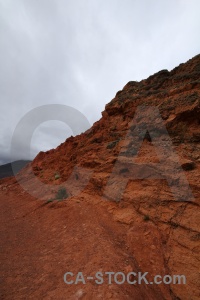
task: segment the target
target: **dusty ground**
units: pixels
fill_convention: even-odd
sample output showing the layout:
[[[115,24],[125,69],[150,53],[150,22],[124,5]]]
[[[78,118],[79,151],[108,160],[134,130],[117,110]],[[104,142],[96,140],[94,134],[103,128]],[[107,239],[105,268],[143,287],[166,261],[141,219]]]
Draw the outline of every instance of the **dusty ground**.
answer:
[[[74,197],[61,201],[56,200],[50,203],[36,199],[25,193],[21,187],[14,183],[14,178],[1,183],[1,219],[1,286],[2,290],[1,299],[193,299],[199,299],[199,244],[200,235],[198,230],[199,226],[199,207],[194,204],[171,201],[171,205],[157,204],[157,216],[154,215],[155,203],[151,200],[150,220],[145,219],[145,214],[147,203],[139,208],[125,201],[120,204],[104,200],[101,196],[94,196],[84,192],[78,197]],[[187,279],[187,285],[145,285],[145,283],[132,285],[128,284],[119,285],[115,283],[108,285],[105,274],[103,285],[99,285],[88,279],[85,285],[81,283],[69,285],[64,283],[63,277],[66,272],[78,273],[83,271],[84,277],[93,276],[97,271],[104,272],[122,272],[126,275],[130,272],[149,272],[148,279],[152,279],[153,275],[185,275]],[[173,218],[168,219],[172,213]]]
[[[127,233],[128,227],[114,221],[107,209],[107,203],[100,204],[83,196],[80,200],[72,199],[61,202],[50,203],[45,205],[28,196],[24,196],[3,192],[1,196],[1,251],[2,263],[1,267],[2,289],[1,299],[97,299],[162,299],[162,287],[156,288],[147,288],[142,286],[124,284],[123,287],[114,283],[110,285],[106,283],[99,285],[89,281],[85,286],[81,283],[74,285],[64,284],[63,275],[69,271],[77,274],[80,270],[86,276],[91,276],[98,271],[104,272],[108,271],[119,272],[139,271],[141,269],[134,257],[131,249],[127,244]],[[166,298],[170,299],[169,289],[165,288]],[[145,223],[139,230],[145,230]]]

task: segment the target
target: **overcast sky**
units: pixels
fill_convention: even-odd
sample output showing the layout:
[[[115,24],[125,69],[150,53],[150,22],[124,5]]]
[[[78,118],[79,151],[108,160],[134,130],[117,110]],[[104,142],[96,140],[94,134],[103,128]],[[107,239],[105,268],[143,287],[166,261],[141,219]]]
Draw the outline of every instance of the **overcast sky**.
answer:
[[[44,104],[63,104],[71,106],[77,109],[86,116],[91,125],[100,118],[105,106],[126,83],[131,80],[141,80],[162,69],[170,70],[198,54],[200,49],[200,20],[199,16],[200,6],[199,0],[83,0],[0,0],[0,102],[1,106],[0,115],[0,164],[10,161],[10,149],[11,139],[16,126],[23,116],[32,109]],[[71,129],[65,124],[58,121],[48,121],[39,126],[33,134],[31,146],[31,159],[40,151],[54,148],[72,134]],[[23,145],[18,144],[15,159],[28,159],[23,154]]]

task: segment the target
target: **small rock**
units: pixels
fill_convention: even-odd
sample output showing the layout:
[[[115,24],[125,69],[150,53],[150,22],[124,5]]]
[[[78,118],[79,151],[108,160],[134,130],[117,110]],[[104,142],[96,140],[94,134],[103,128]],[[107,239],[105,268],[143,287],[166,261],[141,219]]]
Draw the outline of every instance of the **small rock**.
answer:
[[[77,300],[82,298],[84,294],[84,291],[81,289],[80,289],[76,292],[75,297],[76,300]]]

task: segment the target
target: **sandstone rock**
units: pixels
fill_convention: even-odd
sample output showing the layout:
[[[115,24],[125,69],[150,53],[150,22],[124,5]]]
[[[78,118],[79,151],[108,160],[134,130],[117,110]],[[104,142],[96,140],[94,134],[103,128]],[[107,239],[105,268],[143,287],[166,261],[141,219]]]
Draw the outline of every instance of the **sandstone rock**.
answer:
[[[10,178],[1,181],[1,221],[5,228],[1,233],[4,282],[3,295],[5,299],[63,299],[152,299],[156,300],[165,299],[199,300],[200,240],[199,210],[200,202],[199,120],[200,98],[200,54],[171,71],[163,70],[140,82],[132,81],[126,84],[106,106],[101,119],[85,132],[75,137],[71,137],[55,149],[45,152],[40,152],[31,164],[33,170],[26,168],[19,173],[18,180],[26,186],[28,191],[35,191],[31,195],[22,188],[16,180]],[[68,270],[85,271],[89,276],[99,270],[118,272],[148,272],[151,277],[157,274],[163,275],[187,275],[187,285],[153,285],[130,285],[125,283],[121,285],[111,285],[105,284],[98,286],[93,281],[83,287],[66,287],[62,281],[63,274]],[[158,107],[169,136],[159,128],[158,132],[152,139],[144,125],[150,117],[153,124],[157,124],[158,117],[149,116],[147,108],[152,106]],[[60,174],[59,182],[63,185],[68,185],[71,197],[59,203],[47,205],[40,200],[50,198],[57,190],[58,180],[53,180],[56,171]],[[181,183],[179,170],[171,167],[175,164],[182,167],[187,186]],[[137,108],[142,105],[144,118],[140,115],[133,121]],[[138,149],[137,143],[139,134],[144,139]],[[113,197],[105,197],[106,186]],[[157,164],[161,162],[162,173],[158,172]],[[190,189],[193,200],[186,198]],[[158,138],[162,141],[164,147],[159,147]],[[176,198],[172,192],[172,187],[177,190]],[[32,170],[39,182],[35,181]],[[136,170],[140,176],[134,177]],[[176,154],[181,164],[178,164]],[[50,184],[47,190],[45,184]]]

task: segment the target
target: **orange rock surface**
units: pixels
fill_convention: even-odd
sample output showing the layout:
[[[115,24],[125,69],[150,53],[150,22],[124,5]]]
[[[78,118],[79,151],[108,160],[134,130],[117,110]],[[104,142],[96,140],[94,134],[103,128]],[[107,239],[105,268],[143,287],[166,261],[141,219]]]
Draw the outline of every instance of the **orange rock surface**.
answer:
[[[154,300],[167,299],[196,300],[200,298],[200,152],[200,54],[185,63],[180,65],[170,72],[163,70],[140,82],[130,81],[106,106],[101,119],[87,131],[75,137],[71,137],[55,149],[45,152],[40,152],[31,164],[24,168],[17,177],[0,180],[1,230],[1,279],[2,288],[1,299],[134,299],[138,300],[147,299]],[[92,276],[97,272],[122,272],[126,274],[133,272],[148,272],[150,280],[156,275],[185,275],[187,284],[127,284],[110,284],[106,281],[100,285],[90,280],[85,284],[80,283],[67,285],[62,278],[66,272],[76,273],[81,272],[87,276]],[[151,132],[146,132],[145,119],[149,121],[148,107],[158,108],[168,135],[162,131],[151,137]],[[163,158],[161,173],[166,174],[177,188],[174,196],[166,178],[152,178],[152,174],[159,172],[160,154]],[[54,199],[60,185],[66,188],[68,197],[62,201]],[[180,173],[185,177],[193,197],[189,199],[187,187],[180,185]],[[143,128],[144,139],[137,152],[135,146],[137,134],[141,134]],[[144,105],[143,120],[134,120],[138,107]],[[162,140],[162,148],[156,147],[155,138]],[[177,163],[181,168],[179,172],[172,168]],[[137,178],[132,178],[132,171],[137,170]],[[114,196],[107,198],[106,189]],[[120,187],[122,188],[122,197],[118,198]],[[144,163],[145,168],[136,169]],[[59,174],[59,178],[55,179],[55,174]]]

